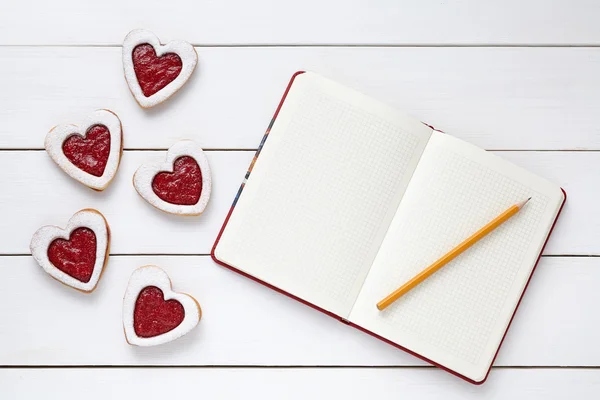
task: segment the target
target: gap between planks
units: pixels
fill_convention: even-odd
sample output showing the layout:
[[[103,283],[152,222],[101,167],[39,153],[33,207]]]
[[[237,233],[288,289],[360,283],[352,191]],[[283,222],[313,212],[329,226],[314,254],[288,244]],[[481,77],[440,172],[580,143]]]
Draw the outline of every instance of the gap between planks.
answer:
[[[438,367],[431,365],[423,365],[411,366],[407,365],[399,366],[376,366],[354,365],[284,365],[18,365],[14,366],[6,365],[0,365],[0,370],[5,369],[254,369],[258,370],[283,369],[303,370],[308,369],[360,369],[383,370],[408,370],[412,369],[427,370],[438,370]],[[558,365],[552,366],[493,366],[492,370],[596,370],[600,370],[600,366],[562,366]]]
[[[486,151],[495,152],[532,152],[555,153],[589,153],[600,152],[600,149],[485,149]],[[203,148],[203,151],[208,152],[256,152],[258,148]],[[40,152],[45,151],[45,148],[0,148],[0,152]],[[169,148],[124,148],[123,152],[140,152],[167,151]]]
[[[257,151],[257,148],[203,148],[203,151],[208,152],[253,152]],[[26,152],[41,152],[46,150],[43,148],[0,148],[0,152],[17,152],[21,151]],[[164,151],[168,151],[168,148],[124,148],[123,151],[126,152],[132,151],[139,152]]]
[[[257,43],[236,43],[226,44],[204,43],[191,43],[194,47],[203,48],[296,48],[300,47],[315,48],[419,48],[600,48],[600,43],[583,43],[561,44],[539,44],[535,43],[521,44],[505,44],[495,43],[473,44],[463,44],[459,43],[451,44],[419,43],[409,44],[396,44],[374,43],[359,44],[347,43],[285,43],[279,44]],[[1,44],[0,48],[56,48],[60,47],[65,48],[120,48],[123,46],[119,43],[117,44],[10,44]]]
[[[110,253],[109,257],[150,257],[148,256],[157,257],[209,257],[212,255],[208,253]],[[549,255],[542,255],[541,258],[600,258],[600,254],[551,254]],[[31,256],[31,253],[0,253],[0,257],[26,257]]]

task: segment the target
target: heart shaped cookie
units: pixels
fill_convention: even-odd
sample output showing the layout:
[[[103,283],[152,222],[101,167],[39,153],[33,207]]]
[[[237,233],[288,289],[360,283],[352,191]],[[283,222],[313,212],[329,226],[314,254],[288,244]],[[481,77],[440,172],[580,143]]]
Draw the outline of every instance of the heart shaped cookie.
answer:
[[[30,249],[33,257],[44,270],[52,277],[62,283],[84,292],[90,292],[94,290],[102,273],[104,267],[108,260],[110,232],[107,222],[101,213],[92,209],[84,209],[74,214],[69,220],[65,229],[54,226],[45,226],[36,231],[31,240]]]
[[[45,139],[45,149],[56,164],[74,179],[95,190],[100,191],[105,189],[114,177],[119,166],[122,152],[122,129],[120,120],[117,115],[108,110],[98,110],[75,124],[57,125],[47,135]]]
[[[150,265],[136,269],[131,276],[125,293],[123,305],[123,322],[126,339],[129,344],[140,346],[150,346],[162,344],[176,339],[191,331],[198,323],[202,314],[200,306],[194,298],[186,294],[173,292],[171,286],[171,282],[167,274],[159,267]]]
[[[183,215],[200,215],[204,210],[210,197],[211,189],[211,176],[208,161],[203,151],[195,142],[188,140],[179,141],[169,149],[164,163],[151,163],[145,164],[138,168],[133,178],[133,183],[136,190],[148,203],[161,210],[169,213]]]
[[[173,41],[161,46],[159,39],[150,31],[138,29],[130,32],[126,37],[123,44],[123,61],[125,77],[132,94],[141,107],[150,108],[166,100],[182,87],[190,77],[197,64],[198,57],[193,45],[183,41]]]

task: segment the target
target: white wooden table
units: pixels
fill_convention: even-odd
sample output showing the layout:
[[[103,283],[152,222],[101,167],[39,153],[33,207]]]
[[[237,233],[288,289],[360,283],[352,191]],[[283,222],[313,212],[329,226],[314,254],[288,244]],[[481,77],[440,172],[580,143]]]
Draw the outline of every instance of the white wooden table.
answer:
[[[158,1],[4,0],[0,4],[0,365],[0,398],[107,399],[134,396],[191,396],[199,398],[317,398],[572,399],[600,397],[600,70],[600,3],[593,0],[413,1],[384,0],[224,1],[180,0]],[[569,194],[568,202],[489,378],[483,386],[473,386],[355,330],[214,264],[207,254],[290,75],[299,68],[313,70],[370,94],[443,130],[491,150],[563,186]],[[28,254],[31,234],[43,224],[64,224],[71,214],[84,207],[95,207],[107,216],[113,232],[110,262],[96,292],[85,296],[50,279]],[[160,265],[173,277],[174,288],[194,294],[202,304],[205,316],[196,330],[178,341],[156,348],[134,348],[126,344],[121,325],[121,302],[128,277],[136,267],[150,263]],[[125,151],[117,178],[105,192],[95,193],[65,176],[43,150],[43,137],[52,126],[99,108],[111,108],[123,118]],[[187,219],[172,217],[153,210],[133,191],[131,175],[142,162],[162,158],[166,148],[182,137],[193,139],[208,151],[214,182],[213,195],[205,216]],[[120,45],[128,30],[144,27],[153,31],[164,41],[184,38],[198,47],[199,69],[185,88],[163,106],[146,112],[138,107],[128,90],[122,72]]]

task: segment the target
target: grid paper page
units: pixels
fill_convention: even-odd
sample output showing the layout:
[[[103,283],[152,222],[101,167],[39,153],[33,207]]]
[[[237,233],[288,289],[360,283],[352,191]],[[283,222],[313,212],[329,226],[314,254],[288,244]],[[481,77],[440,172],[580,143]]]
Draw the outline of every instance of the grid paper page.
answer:
[[[350,320],[452,369],[466,371],[476,377],[486,372],[522,291],[562,199],[556,186],[548,189],[545,184],[535,185],[528,177],[492,162],[493,166],[469,155],[472,148],[462,149],[457,140],[446,135],[434,133],[409,186],[365,283]],[[421,284],[380,313],[375,306],[377,302],[402,285],[512,205],[531,196],[531,200],[520,212]],[[476,151],[485,155],[483,150]]]
[[[363,97],[352,91],[344,91],[322,78],[304,74],[295,81],[236,206],[217,248],[218,258],[267,282],[341,316],[347,317],[416,164],[428,139],[431,130],[418,123],[416,132],[407,130],[407,124],[388,117],[386,113],[362,105]]]

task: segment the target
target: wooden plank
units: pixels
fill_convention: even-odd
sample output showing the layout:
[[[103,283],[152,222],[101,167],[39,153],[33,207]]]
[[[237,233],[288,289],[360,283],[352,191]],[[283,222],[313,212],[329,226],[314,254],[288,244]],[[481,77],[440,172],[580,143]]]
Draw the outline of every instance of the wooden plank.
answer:
[[[28,254],[30,237],[40,226],[49,224],[64,225],[70,216],[79,209],[90,207],[97,208],[107,217],[113,232],[111,250],[112,254],[208,254],[228,211],[254,153],[250,151],[207,152],[213,173],[214,188],[208,208],[202,216],[189,218],[172,216],[153,209],[138,196],[130,182],[134,172],[143,162],[164,159],[164,152],[126,151],[114,182],[105,192],[96,193],[71,179],[56,167],[44,151],[0,151],[0,183],[5,190],[0,190],[0,232],[11,232],[2,236],[0,243],[0,254]],[[544,254],[600,254],[600,243],[595,236],[600,225],[600,212],[597,207],[598,185],[591,184],[600,174],[600,152],[499,152],[500,155],[564,187],[570,195],[563,213]]]
[[[387,0],[374,3],[365,0],[348,2],[341,0],[329,1],[307,0],[294,6],[275,0],[263,0],[252,2],[198,2],[190,0],[172,0],[167,7],[160,0],[148,0],[143,3],[108,0],[98,4],[73,0],[59,0],[52,2],[38,0],[31,2],[3,2],[0,8],[0,44],[63,44],[94,45],[119,44],[130,29],[142,27],[156,31],[166,39],[181,38],[200,44],[395,44],[598,44],[600,40],[600,29],[595,18],[600,11],[598,3],[591,0],[555,0],[550,6],[543,0],[526,1],[512,0],[485,2],[471,0],[444,3],[435,0],[403,1]]]
[[[0,133],[0,148],[43,148],[43,137],[53,125],[72,121],[75,116],[100,108],[110,108],[121,116],[124,126],[126,148],[166,148],[182,137],[195,138],[204,148],[256,148],[268,124],[291,75],[298,69],[314,70],[364,92],[437,127],[487,149],[600,149],[600,115],[597,111],[600,107],[600,48],[383,48],[339,47],[199,48],[199,68],[187,86],[171,100],[153,110],[142,110],[130,95],[123,75],[120,48],[0,47]]]
[[[536,400],[593,399],[600,389],[600,370],[565,370],[561,369],[541,370],[528,370],[510,369],[494,370],[486,383],[481,386],[470,385],[442,371],[431,369],[324,369],[314,368],[292,369],[254,369],[232,368],[222,369],[164,368],[140,369],[131,368],[127,369],[10,369],[0,371],[0,383],[7,398],[36,398],[68,400],[81,398],[83,392],[87,400],[104,400],[108,398],[188,398],[192,392],[204,398],[216,398],[306,399],[310,398],[357,399],[392,399],[405,398],[426,400],[433,399],[460,400],[479,399],[519,399]]]
[[[338,321],[217,265],[206,256],[112,256],[96,291],[89,296],[72,290],[51,279],[30,257],[6,257],[0,257],[0,313],[3,317],[0,327],[0,340],[11,345],[0,346],[0,365],[202,365],[207,366],[240,365],[370,366],[375,365],[425,365],[421,361]],[[600,275],[600,258],[549,258],[542,260],[495,365],[508,366],[600,366],[600,348],[596,345],[600,324],[600,315],[596,309],[600,301],[600,293],[596,288]],[[198,328],[180,340],[154,348],[134,348],[125,343],[121,319],[122,298],[130,275],[136,267],[153,263],[163,267],[172,278],[174,289],[195,295],[203,309],[203,318]]]
[[[183,217],[164,213],[152,207],[139,196],[133,187],[132,178],[135,171],[143,162],[164,161],[166,151],[147,151],[125,152],[117,175],[109,187],[103,192],[95,192],[70,178],[55,165],[45,151],[0,152],[0,168],[3,172],[0,181],[9,190],[0,190],[0,229],[2,240],[0,244],[0,254],[29,253],[29,242],[34,232],[42,225],[55,225],[64,226],[73,213],[84,208],[96,208],[106,216],[111,229],[111,253],[172,254],[184,253],[193,254],[208,254],[255,152],[207,152],[213,179],[211,198],[204,213],[197,217]]]

